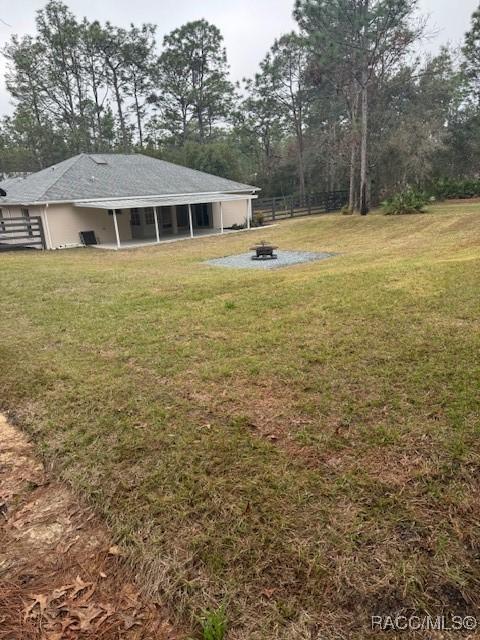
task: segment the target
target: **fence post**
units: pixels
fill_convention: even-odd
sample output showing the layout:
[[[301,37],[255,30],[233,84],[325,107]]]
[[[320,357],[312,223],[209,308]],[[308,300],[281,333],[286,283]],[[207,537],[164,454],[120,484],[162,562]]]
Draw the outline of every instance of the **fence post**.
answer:
[[[276,200],[275,197],[273,198],[272,199],[272,221],[275,221],[276,217],[275,219],[276,212],[275,207]]]
[[[308,194],[307,199],[308,214],[311,215],[312,211],[311,210],[311,198],[310,194]]]

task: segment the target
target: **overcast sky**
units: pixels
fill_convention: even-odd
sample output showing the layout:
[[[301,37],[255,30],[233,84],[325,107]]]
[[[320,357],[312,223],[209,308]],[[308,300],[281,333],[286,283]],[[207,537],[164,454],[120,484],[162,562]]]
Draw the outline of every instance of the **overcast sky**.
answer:
[[[157,25],[158,42],[168,32],[188,21],[204,18],[218,26],[224,37],[233,81],[255,74],[259,63],[277,36],[295,27],[291,14],[294,0],[185,0],[94,0],[66,0],[72,11],[80,18],[87,16],[89,20],[110,21],[117,26],[127,26],[131,23],[151,22]],[[469,25],[471,16],[480,0],[420,0],[421,13],[429,15],[429,30],[436,33],[423,47],[434,52],[440,45],[449,42],[459,45]],[[10,38],[12,34],[33,34],[35,30],[35,12],[47,3],[42,0],[0,0],[0,18],[9,25],[0,23],[0,43],[2,47]],[[4,85],[5,62],[2,56],[0,60],[0,115],[11,111],[10,100]]]

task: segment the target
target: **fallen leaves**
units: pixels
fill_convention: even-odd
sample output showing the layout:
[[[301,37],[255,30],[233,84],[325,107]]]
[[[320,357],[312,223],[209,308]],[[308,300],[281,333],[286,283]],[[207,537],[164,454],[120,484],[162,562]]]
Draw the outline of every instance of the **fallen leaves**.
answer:
[[[120,618],[122,619],[125,630],[129,630],[130,629],[136,625],[141,625],[140,621],[131,615],[124,613],[120,613]]]
[[[78,574],[73,582],[53,589],[50,593],[36,594],[30,597],[32,601],[23,608],[24,621],[32,621],[42,632],[42,640],[58,640],[69,638],[76,638],[78,633],[94,634],[94,638],[101,632],[101,628],[111,616],[116,616],[117,623],[125,631],[142,626],[145,619],[145,611],[138,591],[131,583],[126,582],[118,594],[117,607],[112,604],[98,601],[95,597],[99,595],[96,590],[97,583],[85,580]]]
[[[118,545],[111,545],[108,551],[109,555],[117,556],[121,556],[124,554],[123,553]]]
[[[110,546],[109,533],[95,518],[93,513],[77,502],[65,486],[55,483],[49,483],[43,469],[31,455],[23,435],[4,422],[0,447],[0,455],[9,442],[18,442],[19,454],[11,457],[23,464],[0,469],[0,483],[2,487],[0,498],[0,537],[3,543],[1,557],[3,574],[0,583],[0,640],[109,640],[151,638],[162,640],[175,638],[174,632],[156,605],[142,597],[131,579],[122,559],[125,553],[118,544]],[[38,470],[34,484],[26,484],[25,479],[30,468]],[[4,493],[5,477],[10,481],[12,489],[8,494],[8,509]]]
[[[87,596],[85,596],[85,599],[88,600],[95,587],[94,587],[92,582],[87,583],[82,580],[80,576],[77,575],[74,584],[64,588],[68,589],[74,587],[71,596],[72,600],[80,593],[86,589],[91,588],[91,593]]]
[[[30,617],[34,617],[43,616],[47,605],[47,596],[42,594],[38,594],[33,596],[33,603],[24,609],[24,621]],[[38,610],[36,609],[38,604]]]
[[[33,601],[24,608],[24,620],[33,619],[38,623],[47,634],[48,640],[54,640],[62,637],[66,630],[77,631],[97,631],[104,622],[115,613],[115,608],[111,605],[90,601],[95,591],[96,585],[92,582],[86,582],[78,574],[73,583],[56,588],[50,594],[37,594],[32,596]]]
[[[68,612],[72,619],[78,619],[78,624],[73,623],[68,626],[73,630],[88,631],[92,630],[92,624],[96,631],[105,622],[108,617],[112,616],[116,609],[109,605],[98,605],[90,604],[73,609]]]

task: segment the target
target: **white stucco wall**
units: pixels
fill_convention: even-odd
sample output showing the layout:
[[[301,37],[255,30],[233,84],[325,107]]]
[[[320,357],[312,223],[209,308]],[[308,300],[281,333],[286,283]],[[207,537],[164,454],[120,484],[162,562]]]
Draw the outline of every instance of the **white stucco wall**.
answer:
[[[114,243],[116,240],[113,217],[105,210],[76,207],[70,204],[50,204],[46,210],[47,224],[50,234],[52,248],[62,248],[70,246],[80,245],[79,231],[94,230],[99,243]],[[121,214],[117,214],[117,221],[119,230],[120,240],[131,240],[130,214],[129,210],[124,210]]]
[[[248,212],[248,199],[232,201],[227,201],[223,203],[223,223],[225,229],[235,224],[241,225],[246,223]],[[212,204],[213,210],[213,224],[214,228],[219,229],[221,228],[220,215],[220,203],[217,202]]]
[[[99,243],[115,243],[116,239],[113,218],[106,210],[81,208],[70,204],[50,204],[47,208],[43,205],[27,206],[31,217],[38,216],[42,218],[47,248],[54,249],[76,246],[81,246],[79,231],[94,230]],[[117,221],[121,241],[132,239],[130,223],[130,210],[124,210],[121,214],[117,214]],[[2,214],[5,219],[22,216],[21,206],[2,206]]]

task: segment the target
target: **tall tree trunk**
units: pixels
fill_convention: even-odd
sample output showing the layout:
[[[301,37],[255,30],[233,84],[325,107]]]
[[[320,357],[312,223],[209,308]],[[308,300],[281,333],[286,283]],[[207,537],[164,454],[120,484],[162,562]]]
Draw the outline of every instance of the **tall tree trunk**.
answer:
[[[204,142],[204,125],[203,112],[203,108],[200,104],[197,108],[197,116],[199,128],[199,133],[200,141]]]
[[[80,74],[81,72],[78,65],[75,62],[74,72],[77,91],[78,101],[80,131],[79,134],[81,142],[79,146],[83,147],[82,142],[83,142],[85,146],[82,150],[91,151],[91,137],[87,127],[84,104],[85,102],[83,94],[82,81]]]
[[[352,214],[355,209],[355,196],[357,159],[357,144],[356,135],[352,132],[351,148],[350,161],[350,172],[349,195],[349,210]]]
[[[300,153],[299,156],[298,172],[299,182],[299,190],[300,204],[303,206],[305,203],[306,196],[305,175],[305,170],[303,157],[303,153]]]
[[[31,78],[28,78],[31,97],[37,132],[35,143],[30,144],[40,169],[43,169],[46,165],[43,151],[44,143],[42,129],[42,124],[38,100],[38,96],[36,88]]]
[[[364,74],[362,80],[362,107],[361,130],[361,140],[360,191],[359,198],[360,204],[360,211],[361,215],[365,215],[369,212],[368,191],[368,112],[368,99],[367,74],[364,70]]]
[[[297,141],[298,163],[299,194],[300,200],[302,207],[305,203],[306,188],[305,187],[305,172],[304,153],[304,149],[303,132],[300,124],[297,128]]]
[[[122,100],[116,71],[115,66],[109,65],[112,72],[112,78],[116,101],[117,107],[117,111],[119,119],[122,139],[122,143],[124,150],[128,149],[126,128],[122,105]]]
[[[144,148],[143,147],[143,132],[142,128],[140,111],[137,96],[135,96],[136,113],[137,117],[137,124],[139,137],[139,141],[140,147]]]
[[[335,120],[332,125],[331,132],[331,143],[329,181],[329,191],[336,191],[337,163],[337,145],[336,124]]]
[[[143,149],[143,135],[141,115],[140,104],[139,106],[138,96],[137,83],[136,78],[134,78],[133,87],[134,98],[136,114],[139,139],[139,144]]]
[[[188,107],[182,102],[181,106],[182,128],[182,141],[183,145],[185,145],[187,141],[188,131]]]
[[[358,108],[360,95],[360,91],[357,82],[354,81],[350,88],[350,96],[349,100],[350,108],[349,112],[350,118],[351,137],[350,140],[350,167],[349,190],[349,200],[348,207],[351,214],[357,209],[357,184],[358,168],[357,164],[358,160]]]
[[[95,115],[97,126],[97,134],[94,141],[95,147],[97,151],[102,147],[103,140],[103,136],[101,114],[101,106],[99,100],[97,81],[95,71],[92,66],[91,70],[92,82],[92,89],[94,98],[95,108]]]
[[[360,167],[360,181],[359,206],[361,215],[366,215],[369,210],[368,169],[368,98],[369,64],[368,54],[369,44],[367,36],[367,26],[369,10],[369,0],[363,0],[363,17],[364,21],[362,39],[362,45],[361,96],[361,134]]]

